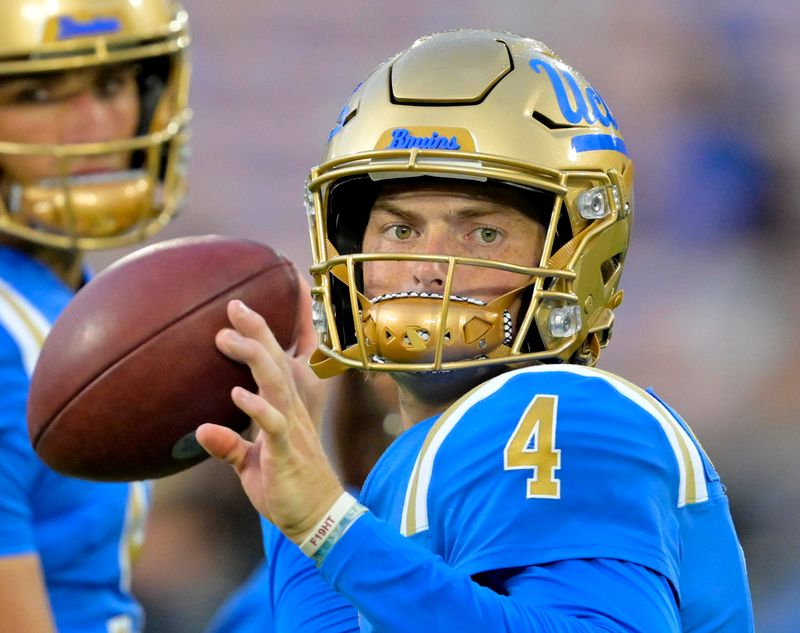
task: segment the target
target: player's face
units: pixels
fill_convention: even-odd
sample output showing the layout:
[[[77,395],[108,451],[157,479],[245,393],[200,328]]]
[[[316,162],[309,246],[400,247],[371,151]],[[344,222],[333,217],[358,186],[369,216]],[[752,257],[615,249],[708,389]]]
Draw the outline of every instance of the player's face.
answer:
[[[136,79],[137,67],[126,64],[10,78],[0,80],[0,141],[30,144],[63,144],[103,142],[132,138],[139,122],[140,106]],[[3,186],[11,182],[30,183],[59,175],[58,162],[53,156],[18,156],[0,155],[0,172]],[[85,157],[70,161],[68,168],[69,175],[75,175],[127,169],[129,162],[129,154],[120,154]]]
[[[479,183],[446,180],[436,184],[415,185],[402,181],[385,185],[372,208],[363,242],[363,252],[427,254],[438,254],[486,259],[527,266],[539,266],[545,232],[542,224],[532,218],[525,197],[507,189]],[[378,261],[364,264],[364,293],[371,298],[387,293],[408,291],[443,292],[448,270],[447,264],[416,261]],[[456,268],[451,294],[476,298],[488,302],[522,285],[528,278],[520,274],[483,267],[460,267]]]

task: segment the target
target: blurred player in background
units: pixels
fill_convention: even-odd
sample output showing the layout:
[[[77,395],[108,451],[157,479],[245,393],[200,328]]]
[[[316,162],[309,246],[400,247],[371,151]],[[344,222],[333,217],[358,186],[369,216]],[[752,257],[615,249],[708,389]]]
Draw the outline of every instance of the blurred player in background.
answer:
[[[293,569],[274,569],[277,590],[309,592],[293,631],[575,631],[752,633],[753,623],[744,563],[720,478],[685,422],[654,393],[594,367],[611,334],[633,214],[633,166],[611,110],[586,80],[539,42],[505,33],[466,30],[427,37],[378,68],[354,90],[329,138],[325,161],[312,171],[307,199],[314,260],[314,317],[321,347],[311,360],[317,375],[328,377],[352,367],[389,372],[397,386],[404,431],[374,467],[357,502],[337,480],[303,399],[314,389],[276,343],[262,318],[237,301],[228,306],[232,328],[218,333],[219,350],[250,366],[260,393],[235,388],[232,398],[262,429],[254,444],[222,426],[201,425],[197,438],[213,454],[233,464],[254,506],[294,544]],[[360,618],[342,621],[355,605]],[[317,625],[308,624],[321,603]]]
[[[150,494],[145,484],[107,484],[70,479],[52,471],[38,459],[29,443],[25,416],[29,379],[42,343],[52,322],[87,278],[83,252],[138,243],[165,226],[179,207],[185,192],[183,156],[188,110],[187,15],[169,0],[4,0],[0,8],[0,451],[0,626],[2,633],[127,633],[142,630],[142,614],[129,589],[131,559],[141,544]]]

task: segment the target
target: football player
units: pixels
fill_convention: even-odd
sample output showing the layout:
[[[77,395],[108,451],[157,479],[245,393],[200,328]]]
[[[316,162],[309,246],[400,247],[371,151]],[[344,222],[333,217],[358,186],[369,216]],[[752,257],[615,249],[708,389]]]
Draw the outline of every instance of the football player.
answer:
[[[127,633],[142,630],[141,610],[130,592],[130,560],[140,545],[150,492],[144,483],[108,484],[71,479],[57,474],[38,459],[29,442],[25,413],[29,381],[41,344],[55,318],[86,279],[84,251],[137,243],[166,225],[183,200],[185,184],[183,160],[188,118],[187,14],[170,0],[3,0],[0,13],[0,452],[0,631],[11,633]]]
[[[611,631],[751,633],[753,624],[745,566],[721,480],[689,427],[659,396],[594,366],[612,331],[632,222],[634,168],[616,120],[602,96],[578,73],[538,41],[501,32],[459,31],[427,36],[376,69],[353,91],[330,135],[324,161],[311,172],[306,200],[314,262],[313,317],[320,344],[310,363],[321,378],[355,367],[370,372],[389,372],[396,383],[405,430],[375,465],[357,501],[343,490],[325,456],[302,396],[309,390],[260,317],[238,301],[228,305],[232,327],[217,334],[218,349],[251,368],[259,393],[234,388],[232,399],[262,430],[254,444],[223,427],[202,425],[197,438],[214,455],[233,464],[254,506],[296,546],[293,575],[276,566],[275,574],[308,587],[305,623],[324,587],[359,610],[361,631]],[[318,632],[339,630],[329,612],[320,614]]]

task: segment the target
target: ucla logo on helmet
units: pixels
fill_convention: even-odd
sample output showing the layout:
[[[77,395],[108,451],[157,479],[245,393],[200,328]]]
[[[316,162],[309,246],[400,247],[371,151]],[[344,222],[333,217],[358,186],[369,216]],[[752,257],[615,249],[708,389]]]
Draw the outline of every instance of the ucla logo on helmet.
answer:
[[[616,133],[619,127],[604,99],[590,85],[582,90],[572,70],[564,64],[554,64],[542,59],[534,58],[529,61],[529,65],[537,74],[544,70],[550,81],[560,110],[565,120],[574,125],[588,124],[593,125],[597,123],[611,129],[609,134],[601,134],[593,133],[577,135],[572,139],[572,149],[577,152],[605,150],[617,151],[627,156],[628,152],[625,142]]]
[[[553,64],[541,59],[532,59],[529,63],[534,72],[539,73],[544,70],[549,78],[562,114],[568,122],[577,125],[581,123],[593,124],[597,122],[604,126],[619,129],[618,125],[605,101],[592,87],[587,86],[585,91],[582,91],[572,71],[564,65],[559,65],[558,70]],[[569,89],[572,100],[567,93],[567,89]]]
[[[360,81],[353,90],[345,103],[339,113],[335,124],[328,137],[327,142],[330,142],[332,138],[342,130],[344,126],[355,112],[355,107],[352,103],[354,96],[363,83],[363,81]]]

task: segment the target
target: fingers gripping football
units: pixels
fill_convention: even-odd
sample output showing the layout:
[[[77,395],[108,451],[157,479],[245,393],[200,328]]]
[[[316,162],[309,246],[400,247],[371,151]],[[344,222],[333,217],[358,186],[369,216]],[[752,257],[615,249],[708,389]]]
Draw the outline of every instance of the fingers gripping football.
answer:
[[[236,404],[267,432],[279,435],[289,418],[294,417],[298,405],[302,408],[287,360],[282,349],[275,339],[262,317],[251,310],[242,301],[232,301],[228,306],[228,317],[234,327],[221,330],[216,338],[217,347],[230,358],[249,366],[261,394],[269,394],[269,404],[262,398],[251,398],[248,391],[240,387],[234,389],[232,395]]]
[[[237,386],[231,394],[235,404],[254,421],[261,431],[253,444],[239,436],[234,437],[214,425],[202,425],[197,432],[197,439],[209,453],[230,463],[240,477],[245,491],[258,510],[294,541],[299,543],[341,494],[342,489],[325,455],[313,421],[298,391],[293,374],[293,362],[282,349],[262,318],[239,301],[232,301],[227,308],[232,327],[220,331],[215,340],[220,351],[232,359],[248,365],[258,387],[257,395]]]

